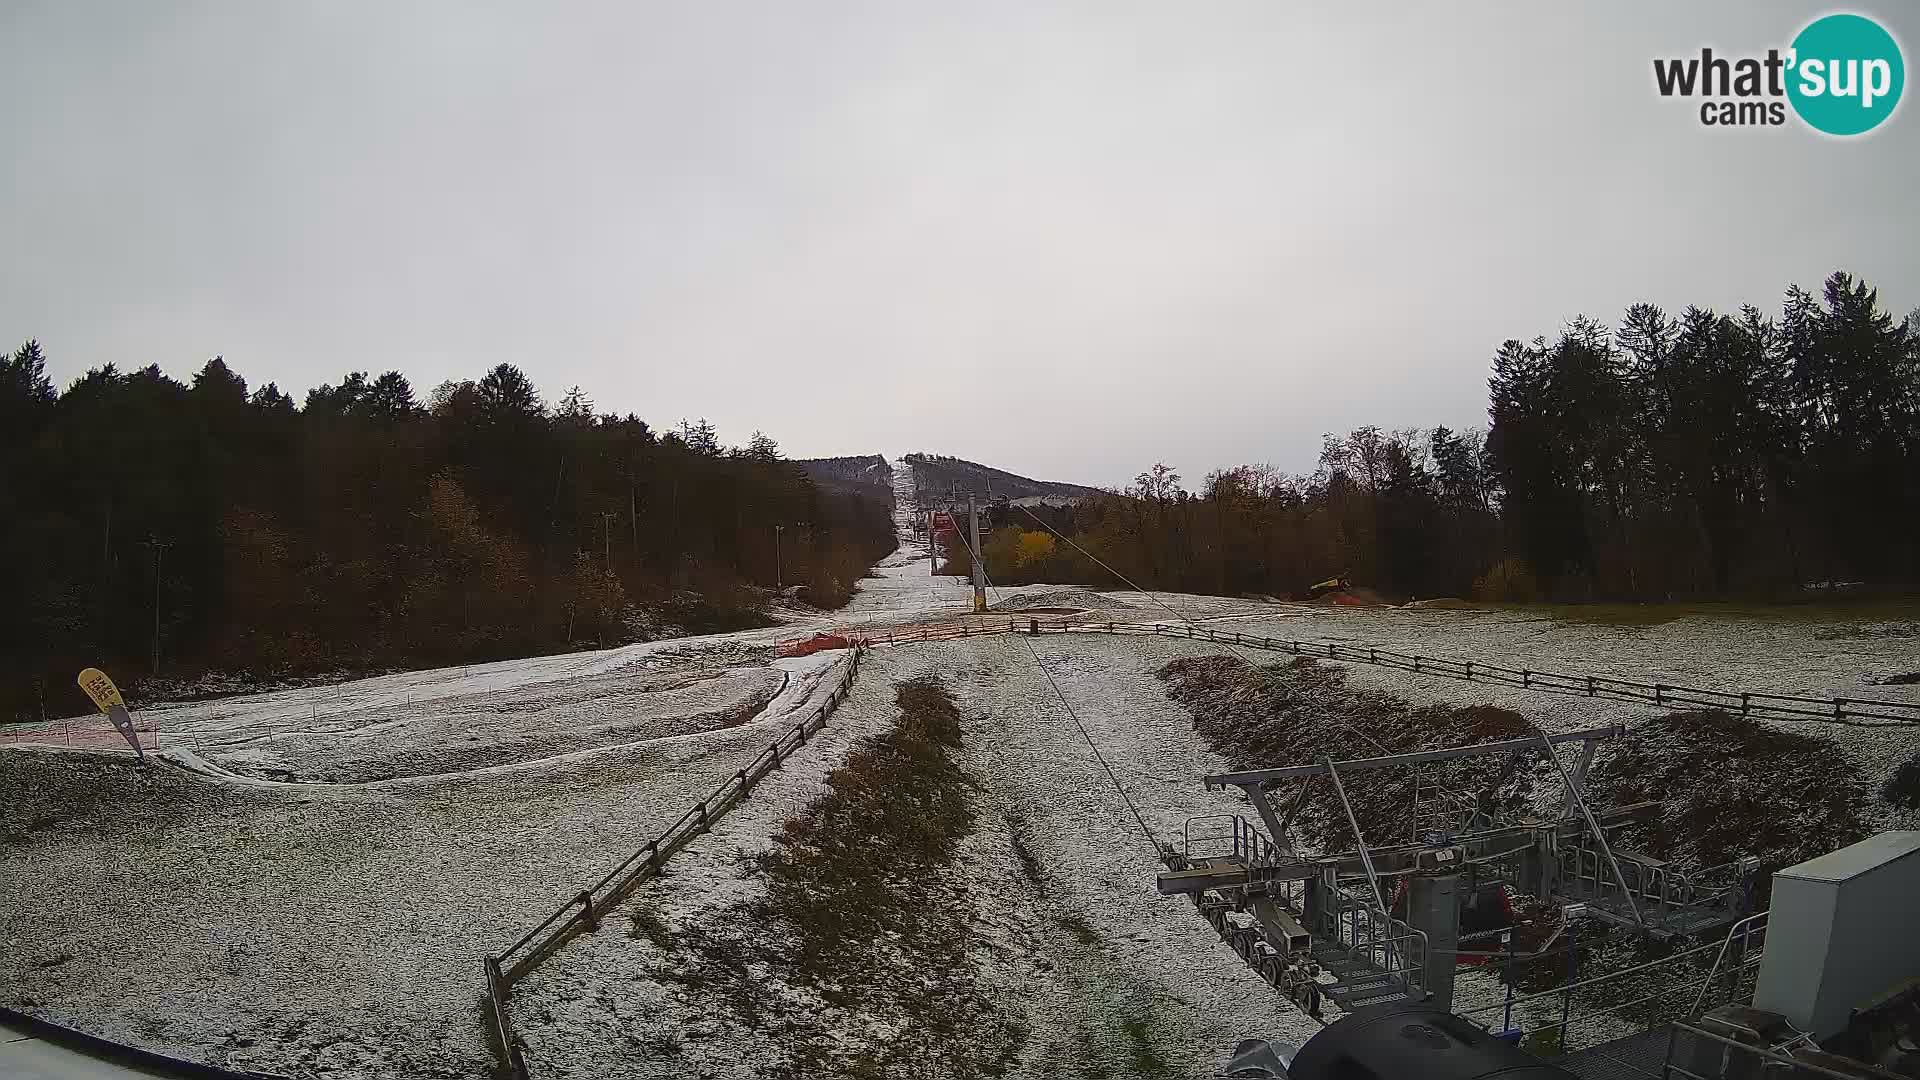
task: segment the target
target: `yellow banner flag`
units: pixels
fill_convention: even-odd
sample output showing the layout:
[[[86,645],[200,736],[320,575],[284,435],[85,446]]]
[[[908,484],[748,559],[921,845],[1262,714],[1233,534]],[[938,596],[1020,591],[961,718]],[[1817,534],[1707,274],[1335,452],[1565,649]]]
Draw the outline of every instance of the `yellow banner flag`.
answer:
[[[102,671],[96,668],[88,668],[79,673],[77,681],[80,687],[96,705],[101,712],[105,713],[115,706],[124,706],[124,701],[118,689],[109,677]]]

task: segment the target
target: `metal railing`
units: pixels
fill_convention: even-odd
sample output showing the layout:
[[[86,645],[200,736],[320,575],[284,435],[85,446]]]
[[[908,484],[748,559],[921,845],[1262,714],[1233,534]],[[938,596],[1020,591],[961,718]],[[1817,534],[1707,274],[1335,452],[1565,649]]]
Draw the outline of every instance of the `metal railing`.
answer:
[[[1272,862],[1276,848],[1258,828],[1239,815],[1218,814],[1214,815],[1196,815],[1187,819],[1182,828],[1183,856],[1190,861],[1205,858],[1231,858],[1250,865]],[[1224,823],[1227,831],[1205,833],[1195,836],[1192,829],[1196,823]]]
[[[1764,955],[1768,911],[1761,911],[1736,922],[1724,940],[1712,966],[1701,982],[1699,991],[1688,1013],[1689,1018],[1701,1016],[1707,1008],[1737,1002],[1741,996],[1741,988],[1745,975],[1757,967]],[[1727,979],[1727,990],[1722,1000],[1710,1001],[1713,990],[1723,973]]]
[[[1606,861],[1605,853],[1588,846],[1583,836],[1581,841],[1559,849],[1561,879],[1573,886],[1568,892],[1583,899],[1604,903],[1622,896],[1622,882],[1633,902],[1650,904],[1649,919],[1670,917],[1673,912],[1723,909],[1731,915],[1742,905],[1740,870],[1749,864],[1742,860],[1689,872],[1665,865],[1656,865],[1628,855],[1618,858],[1617,866]]]
[[[1457,1010],[1457,1014],[1491,1030],[1492,1024],[1477,1017],[1493,1017],[1504,1025],[1536,1003],[1558,1003],[1557,1015],[1539,1022],[1505,1027],[1505,1035],[1522,1038],[1557,1030],[1557,1052],[1568,1053],[1578,1048],[1575,1043],[1597,1044],[1650,1026],[1625,1014],[1627,1010],[1669,1000],[1689,1004],[1699,985],[1691,973],[1706,956],[1723,947],[1721,942],[1709,942],[1671,955],[1525,995],[1510,995],[1500,1000]],[[1606,993],[1601,988],[1616,989],[1624,986],[1624,993]],[[1576,999],[1582,991],[1588,999],[1576,1007]],[[1576,951],[1577,942],[1565,947]]]
[[[1732,926],[1724,938],[1616,971],[1570,981],[1564,985],[1525,995],[1514,996],[1514,973],[1509,965],[1506,996],[1501,1000],[1458,1010],[1458,1014],[1491,1029],[1492,1023],[1474,1018],[1498,1014],[1501,1026],[1509,1036],[1522,1038],[1556,1030],[1558,1053],[1571,1053],[1581,1041],[1603,1042],[1623,1034],[1622,1028],[1634,1029],[1649,1025],[1637,1023],[1627,1010],[1662,1002],[1675,1003],[1668,1015],[1700,1016],[1704,1008],[1740,1002],[1746,977],[1757,969],[1763,956],[1767,912],[1762,911]],[[1558,1015],[1535,1023],[1512,1026],[1513,1015],[1530,1004],[1558,1002]],[[1691,973],[1711,953],[1715,959],[1697,982]],[[1721,980],[1728,980],[1728,991],[1717,996],[1712,991]],[[1629,987],[1624,995],[1601,991],[1619,984]],[[1576,992],[1585,991],[1588,1000],[1576,1009]],[[1688,1012],[1678,1013],[1679,1003],[1686,1003]],[[1568,944],[1568,952],[1578,948],[1577,943]],[[1533,959],[1555,954],[1539,953]]]
[[[1375,646],[1281,639],[1187,624],[1121,622],[1078,615],[1046,620],[1008,618],[1005,624],[982,621],[867,635],[870,645],[894,645],[1005,634],[1092,633],[1147,635],[1202,641],[1346,663],[1363,663],[1456,680],[1508,685],[1539,692],[1645,703],[1664,708],[1717,710],[1751,718],[1861,726],[1920,726],[1920,702],[1854,698],[1819,698],[1771,693],[1723,691],[1665,683],[1648,683],[1608,676],[1567,674],[1407,653]]]
[[[1384,978],[1394,985],[1374,991],[1383,996],[1397,994],[1418,998],[1426,991],[1427,935],[1353,891],[1354,881],[1328,889],[1329,906],[1315,915],[1319,928],[1307,927],[1347,961],[1363,965],[1366,975]],[[1267,982],[1286,993],[1312,1015],[1318,1015],[1319,991],[1305,965],[1311,957],[1288,955],[1272,946],[1257,919],[1218,898],[1196,893],[1194,903],[1224,941]],[[1252,823],[1236,814],[1191,816],[1183,827],[1182,865],[1210,858],[1232,858],[1249,866],[1277,861],[1279,849]],[[1266,895],[1304,926],[1307,919],[1306,882],[1292,878],[1267,882]],[[1196,833],[1195,826],[1211,824],[1225,827]]]
[[[1426,933],[1395,917],[1375,903],[1370,895],[1359,894],[1353,888],[1337,887],[1329,890],[1333,902],[1328,914],[1335,940],[1348,958],[1363,962],[1398,983],[1409,997],[1418,998],[1426,993],[1426,973],[1429,944]]]
[[[1888,1080],[1900,1080],[1901,1075],[1862,1062],[1843,1070],[1783,1052],[1787,1047],[1777,1049],[1751,1045],[1706,1030],[1692,1023],[1676,1022],[1669,1026],[1668,1049],[1660,1080],[1716,1080],[1729,1075],[1763,1076],[1773,1080],[1860,1080],[1864,1077],[1884,1077]],[[1804,1045],[1804,1036],[1794,1042]]]
[[[510,987],[577,934],[597,930],[603,916],[643,883],[659,875],[665,862],[741,801],[752,787],[825,726],[828,717],[848,695],[866,646],[856,642],[839,677],[825,699],[808,710],[745,766],[720,784],[711,795],[693,805],[649,843],[628,856],[591,886],[582,890],[497,955],[483,958],[489,1033],[509,1080],[526,1080],[525,1051],[511,1028]]]

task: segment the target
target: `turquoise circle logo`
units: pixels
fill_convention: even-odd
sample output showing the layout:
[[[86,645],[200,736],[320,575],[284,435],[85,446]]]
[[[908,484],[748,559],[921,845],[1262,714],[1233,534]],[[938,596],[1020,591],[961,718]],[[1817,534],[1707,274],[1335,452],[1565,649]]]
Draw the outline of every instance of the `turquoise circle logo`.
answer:
[[[1830,14],[1814,21],[1801,30],[1792,43],[1791,73],[1787,93],[1793,108],[1806,123],[1820,132],[1837,136],[1853,136],[1872,130],[1890,116],[1900,100],[1904,84],[1904,64],[1897,41],[1875,21],[1856,14]]]

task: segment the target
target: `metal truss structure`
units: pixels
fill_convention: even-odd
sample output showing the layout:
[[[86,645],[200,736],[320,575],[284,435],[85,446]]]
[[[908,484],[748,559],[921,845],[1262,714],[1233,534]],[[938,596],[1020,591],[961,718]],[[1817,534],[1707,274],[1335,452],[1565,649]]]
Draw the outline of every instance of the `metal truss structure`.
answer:
[[[1614,844],[1620,828],[1658,815],[1658,801],[1596,808],[1587,799],[1585,776],[1600,742],[1625,734],[1616,726],[1443,749],[1206,776],[1208,789],[1239,788],[1260,822],[1232,814],[1190,819],[1157,884],[1162,895],[1186,895],[1250,965],[1314,1016],[1328,999],[1344,1012],[1405,997],[1451,1008],[1454,969],[1461,945],[1499,930],[1461,934],[1461,910],[1473,898],[1462,882],[1488,882],[1559,906],[1581,905],[1585,913],[1654,938],[1695,940],[1723,933],[1751,911],[1758,871],[1752,859],[1692,873]],[[1348,791],[1385,768],[1415,770],[1407,840],[1368,842]],[[1336,853],[1307,853],[1292,835],[1313,784],[1329,785],[1352,833],[1354,848]],[[1492,794],[1537,756],[1548,762],[1562,792],[1556,813],[1503,814]],[[1492,785],[1466,794],[1432,778],[1442,763],[1482,757],[1501,758]],[[1578,746],[1571,770],[1556,750],[1564,743]]]

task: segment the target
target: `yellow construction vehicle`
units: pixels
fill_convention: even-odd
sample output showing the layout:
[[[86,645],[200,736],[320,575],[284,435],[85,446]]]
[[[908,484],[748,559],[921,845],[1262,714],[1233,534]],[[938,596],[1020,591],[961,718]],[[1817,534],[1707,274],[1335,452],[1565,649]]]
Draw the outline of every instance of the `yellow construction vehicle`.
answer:
[[[1352,584],[1347,574],[1343,573],[1334,577],[1310,586],[1307,593],[1308,599],[1316,599],[1330,592],[1345,591],[1350,590]]]

